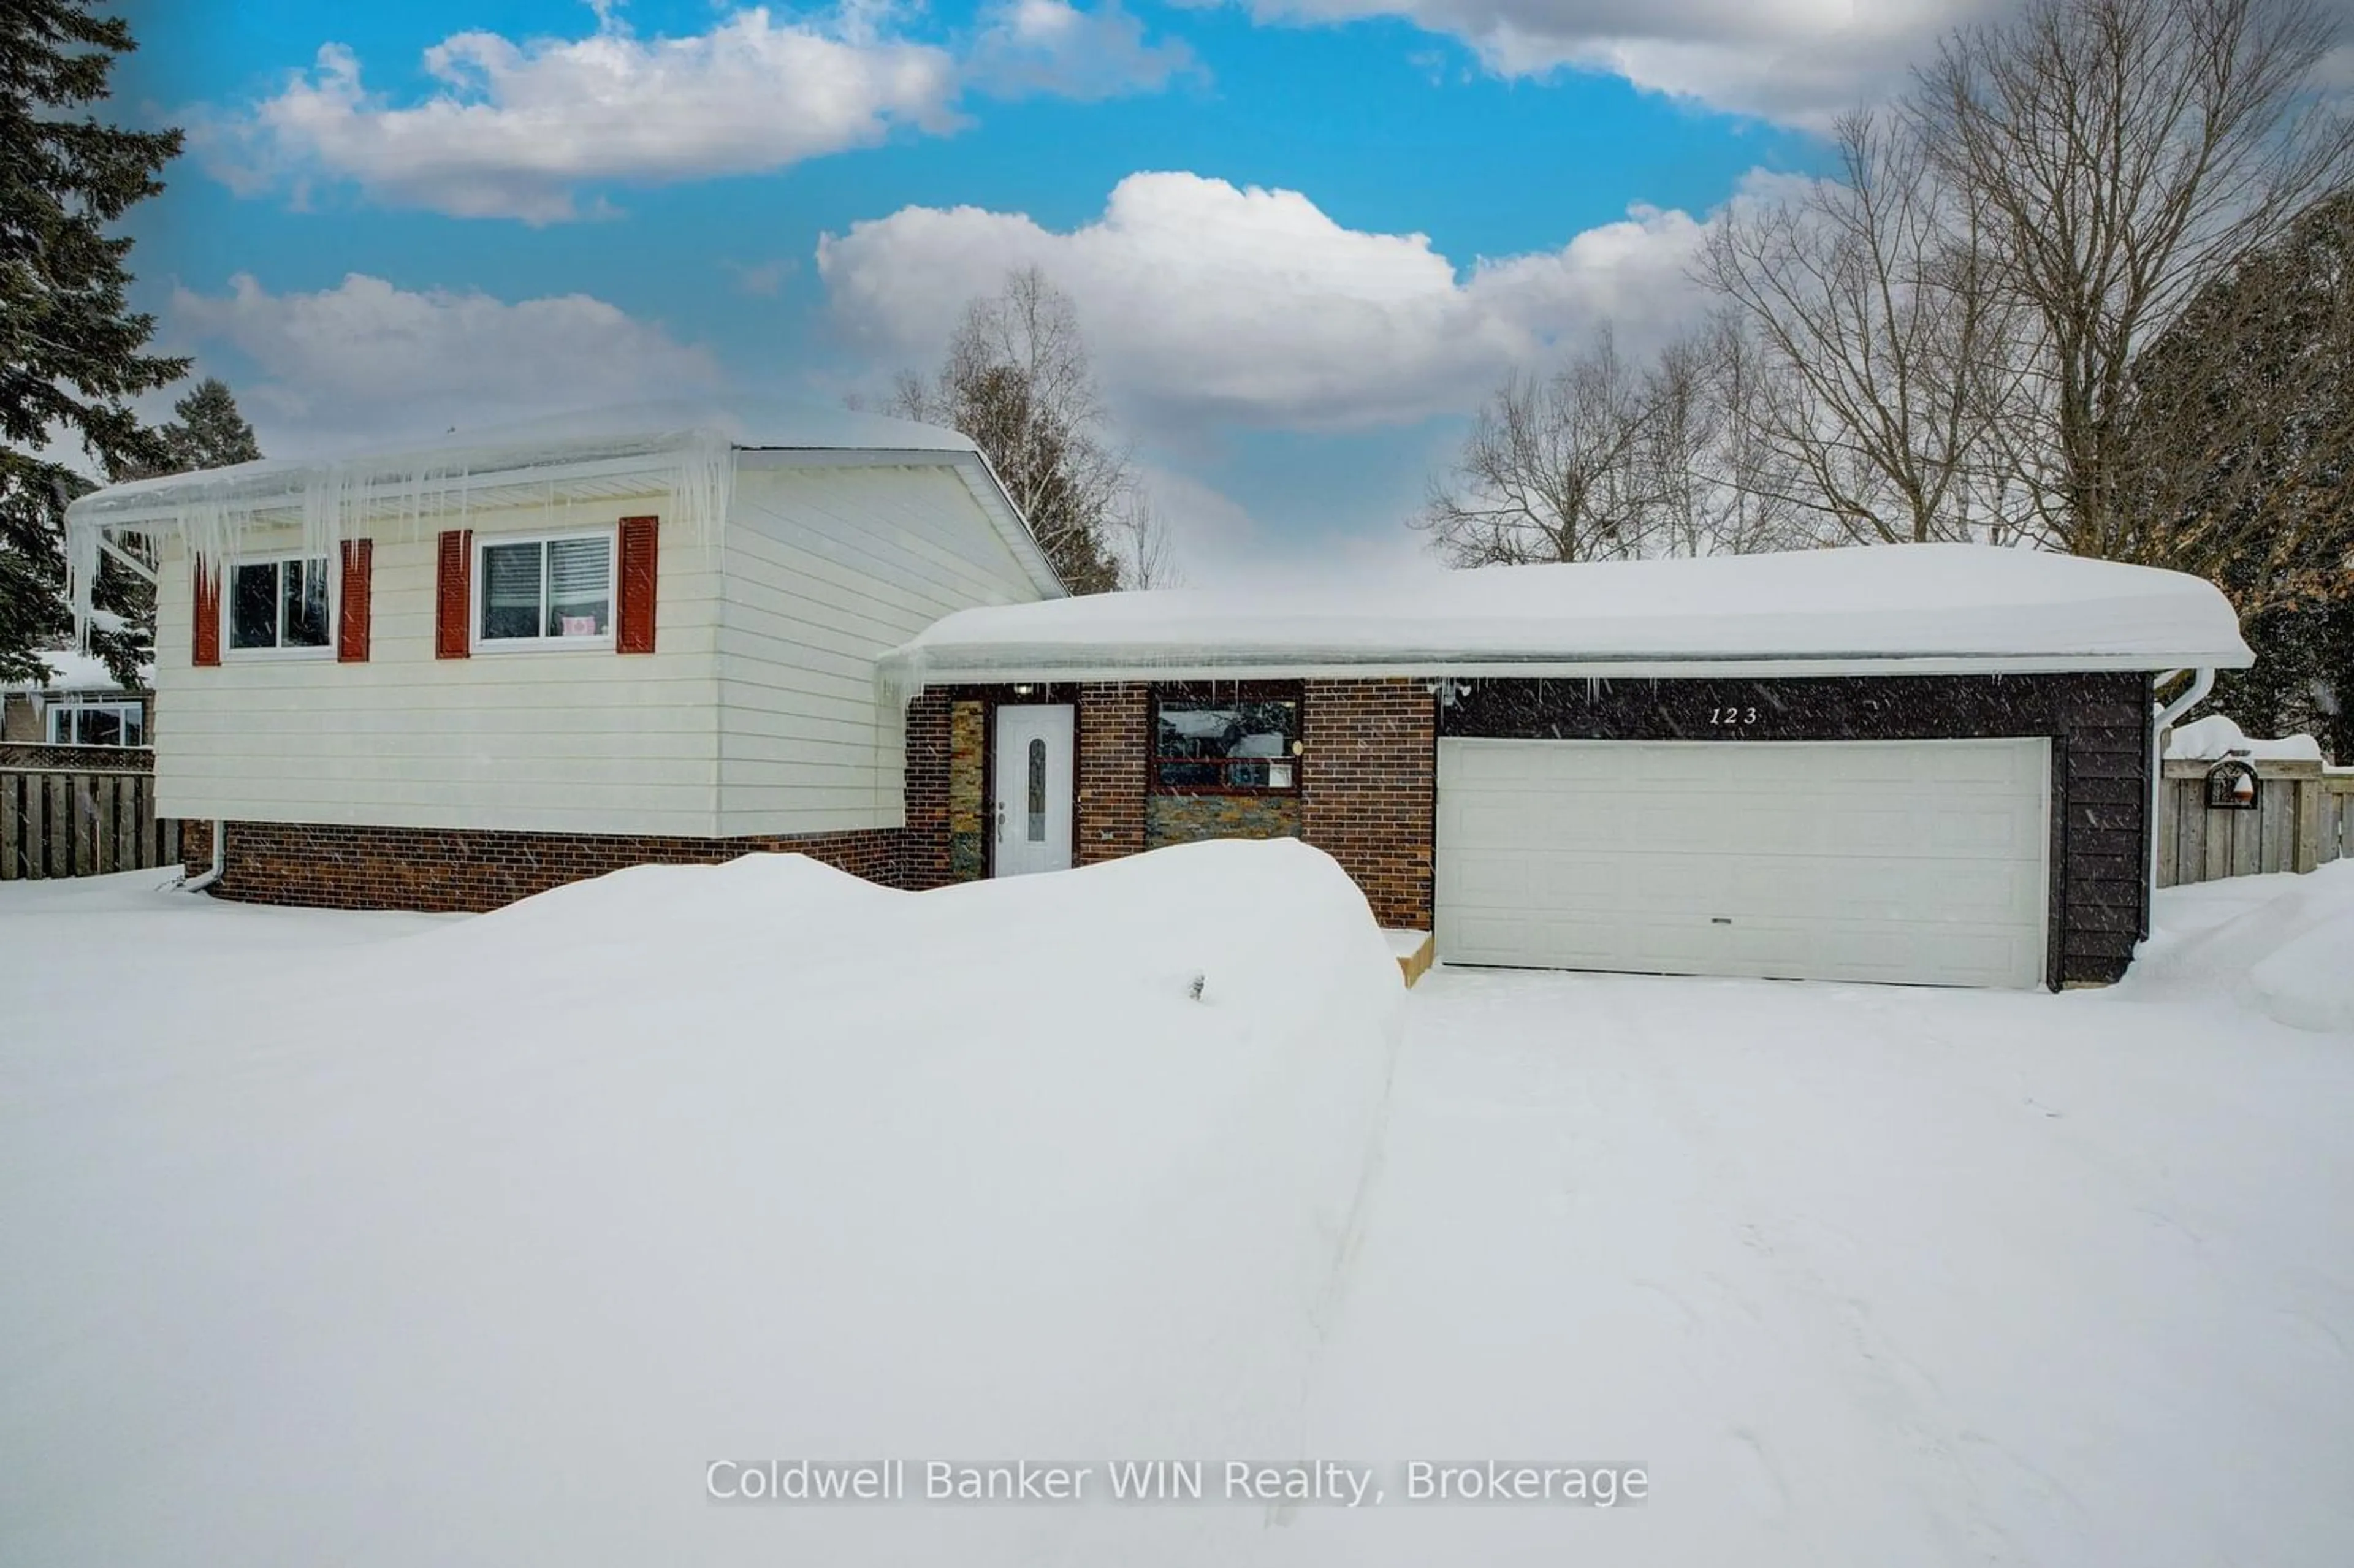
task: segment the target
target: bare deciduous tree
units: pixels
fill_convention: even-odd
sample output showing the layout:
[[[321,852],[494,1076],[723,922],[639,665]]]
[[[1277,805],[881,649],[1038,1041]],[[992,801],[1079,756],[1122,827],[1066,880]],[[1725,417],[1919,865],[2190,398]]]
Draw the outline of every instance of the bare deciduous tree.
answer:
[[[1129,585],[1122,568],[1170,575],[1167,532],[1141,492],[1129,454],[1108,440],[1108,421],[1074,305],[1035,266],[1009,273],[999,293],[970,301],[938,371],[930,379],[902,372],[885,406],[893,414],[957,429],[981,446],[1064,582],[1075,593],[1101,592]]]
[[[1801,547],[1819,542],[1814,514],[1792,499],[1801,489],[1794,467],[1770,436],[1770,371],[1763,354],[1734,315],[1723,314],[1697,333],[1665,345],[1649,375],[1649,430],[1647,459],[1664,530],[1665,554],[1693,555]]]
[[[1442,556],[1458,567],[1622,558],[1644,555],[1659,512],[1646,450],[1650,418],[1649,393],[1639,372],[1624,359],[1607,331],[1549,377],[1512,375],[1479,411],[1449,477],[1434,481],[1426,508],[1414,525],[1429,530]]]
[[[2314,69],[2336,37],[2332,22],[2312,0],[2034,0],[2015,20],[1950,36],[1907,101],[1908,121],[1943,182],[1982,228],[1974,245],[2003,292],[2031,316],[2036,336],[2020,397],[1996,424],[2004,482],[2026,501],[2044,541],[2082,555],[2124,553],[2134,534],[2127,428],[2135,354],[2177,318],[2201,285],[2274,237],[2315,197],[2344,185],[2354,139],[2348,121],[2314,92]]]
[[[1871,114],[1847,116],[1836,129],[1840,176],[1736,204],[1713,228],[1700,261],[1700,276],[1729,300],[1755,348],[1753,430],[1779,461],[1773,477],[1792,486],[1780,499],[1816,514],[1823,533],[1850,543],[1914,542],[2001,536],[2010,529],[1989,475],[1999,451],[1993,430],[2015,400],[2019,314],[1999,291],[1980,245],[1977,209],[1940,172],[1910,126]]]
[[[1759,355],[1734,321],[1721,316],[1690,336],[1670,342],[1647,364],[1629,362],[1606,329],[1549,377],[1512,375],[1481,408],[1449,474],[1433,483],[1426,507],[1413,525],[1431,532],[1438,553],[1453,566],[1477,566],[1742,552],[1814,544],[1806,510],[1787,499],[1797,483],[1777,450],[1758,434]]]

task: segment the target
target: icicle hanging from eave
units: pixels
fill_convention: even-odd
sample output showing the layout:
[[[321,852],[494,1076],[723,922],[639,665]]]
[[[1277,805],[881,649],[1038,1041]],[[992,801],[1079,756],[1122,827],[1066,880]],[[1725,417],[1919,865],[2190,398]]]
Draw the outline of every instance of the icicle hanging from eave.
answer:
[[[241,549],[252,531],[298,525],[304,556],[333,559],[346,538],[384,535],[386,523],[416,531],[429,518],[470,515],[479,490],[539,482],[552,499],[568,470],[620,461],[633,471],[642,459],[649,493],[668,494],[667,519],[689,530],[710,549],[721,546],[736,485],[736,448],[723,433],[701,429],[578,444],[570,450],[519,453],[514,450],[431,450],[398,460],[356,460],[321,464],[268,484],[232,469],[217,476],[192,475],[174,482],[165,507],[137,513],[142,532],[177,531],[192,563],[217,574]],[[68,585],[79,646],[86,652],[107,507],[101,506],[68,518]]]
[[[89,634],[92,616],[94,588],[101,560],[101,529],[95,520],[77,519],[69,512],[66,532],[68,593],[73,619],[76,651],[89,653]]]

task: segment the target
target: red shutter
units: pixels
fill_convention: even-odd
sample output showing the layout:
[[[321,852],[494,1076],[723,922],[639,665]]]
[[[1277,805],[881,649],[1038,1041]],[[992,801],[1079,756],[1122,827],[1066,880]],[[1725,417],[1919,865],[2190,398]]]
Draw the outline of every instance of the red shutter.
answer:
[[[337,658],[339,662],[366,662],[369,659],[372,580],[372,540],[364,539],[343,542],[342,548],[341,605],[337,636]]]
[[[439,537],[437,597],[436,656],[442,659],[467,658],[470,653],[472,530],[443,531]]]
[[[220,662],[220,598],[218,575],[209,570],[203,557],[192,556],[193,606],[192,625],[192,662],[198,666],[217,666]]]
[[[652,653],[656,650],[656,593],[659,518],[652,516],[625,517],[620,521],[619,593],[616,648],[621,653]]]

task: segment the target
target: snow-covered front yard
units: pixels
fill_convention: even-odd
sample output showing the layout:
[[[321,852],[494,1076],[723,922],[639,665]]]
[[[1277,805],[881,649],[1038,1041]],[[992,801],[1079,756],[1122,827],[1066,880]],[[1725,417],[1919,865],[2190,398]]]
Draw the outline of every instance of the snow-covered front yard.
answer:
[[[2344,1564],[2354,1540],[2354,865],[2165,894],[2161,934],[2124,987],[2061,996],[1441,969],[1401,999],[1384,947],[1335,868],[1299,845],[1222,845],[939,895],[889,895],[794,860],[624,874],[473,921],[254,910],[152,891],[153,877],[0,888],[0,948],[14,959],[0,1045],[0,1562],[970,1563]],[[1374,1466],[1379,1507],[730,1507],[705,1495],[715,1459],[1327,1459]],[[1650,1485],[1639,1507],[1415,1506],[1401,1486],[1411,1461],[1640,1465]]]

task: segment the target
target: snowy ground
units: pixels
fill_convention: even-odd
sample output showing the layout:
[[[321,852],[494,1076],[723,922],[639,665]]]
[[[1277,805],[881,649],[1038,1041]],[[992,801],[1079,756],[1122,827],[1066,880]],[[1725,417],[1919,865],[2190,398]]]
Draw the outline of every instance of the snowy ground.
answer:
[[[0,1561],[1209,1563],[2333,1564],[2354,1552],[2354,865],[2165,894],[2161,932],[2126,986],[2060,996],[1438,970],[1405,1001],[1401,1046],[1381,942],[1297,846],[1208,846],[1077,875],[913,899],[786,871],[640,873],[476,922],[286,914],[154,895],[132,880],[0,891],[0,943],[26,980],[0,1023]],[[1379,1465],[1380,1508],[788,1510],[714,1507],[700,1495],[713,1457],[891,1452],[972,1457],[1317,1457]],[[1399,1467],[1411,1460],[1642,1465],[1651,1494],[1638,1508],[1410,1507]],[[355,1021],[327,1054],[292,1027],[326,997]]]

